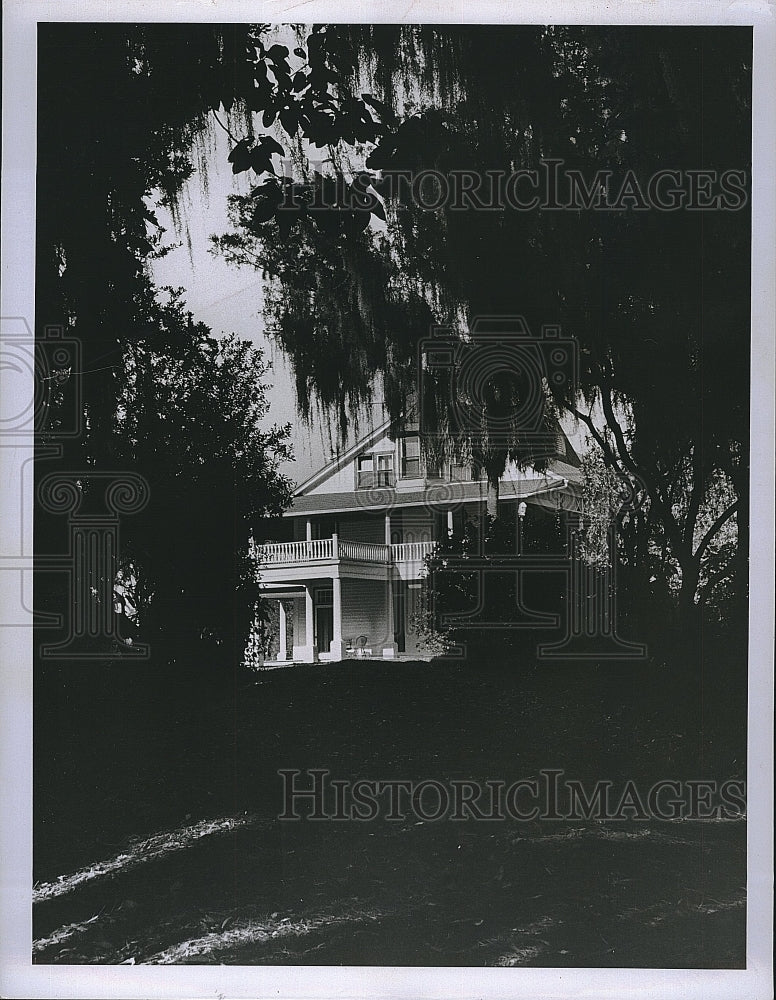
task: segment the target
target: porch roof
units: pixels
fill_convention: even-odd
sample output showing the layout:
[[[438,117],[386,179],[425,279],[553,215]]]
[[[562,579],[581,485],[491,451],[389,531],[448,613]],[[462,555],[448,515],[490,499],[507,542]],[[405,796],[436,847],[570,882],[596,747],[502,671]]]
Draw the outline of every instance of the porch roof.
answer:
[[[320,514],[355,512],[378,512],[410,507],[429,506],[454,507],[462,503],[482,502],[487,498],[487,480],[475,482],[438,482],[423,489],[404,492],[386,487],[356,491],[314,494],[294,497],[292,505],[282,516],[290,517]],[[563,462],[554,462],[551,475],[532,479],[502,481],[500,488],[500,501],[527,499],[559,490],[575,495],[581,483],[580,469]]]

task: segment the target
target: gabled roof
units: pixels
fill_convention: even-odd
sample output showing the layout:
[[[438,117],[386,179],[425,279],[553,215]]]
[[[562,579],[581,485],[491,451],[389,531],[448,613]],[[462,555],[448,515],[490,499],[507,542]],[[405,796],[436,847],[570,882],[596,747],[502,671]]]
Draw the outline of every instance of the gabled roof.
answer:
[[[312,514],[371,510],[376,511],[383,507],[410,507],[434,502],[433,493],[440,488],[432,485],[421,491],[396,491],[384,488],[356,492],[352,490],[327,493],[314,492],[320,485],[343,469],[359,455],[390,435],[391,419],[386,419],[297,487],[291,507],[285,512],[284,517]],[[562,443],[558,455],[549,462],[546,471],[533,478],[517,481],[510,479],[502,481],[501,499],[518,499],[555,490],[560,482],[572,490],[581,487],[582,481],[579,458],[559,423],[558,433]],[[454,502],[471,502],[482,499],[487,495],[487,481],[439,484],[448,491],[452,486],[454,496],[447,498]]]
[[[378,513],[385,510],[433,504],[438,503],[447,506],[483,501],[488,495],[487,480],[470,482],[441,482],[421,490],[399,491],[384,487],[364,490],[296,496],[290,509],[285,512],[284,517],[305,515],[355,512]],[[500,496],[501,501],[519,500],[551,493],[560,489],[574,495],[580,494],[582,479],[579,469],[560,461],[550,463],[546,472],[530,479],[502,481]]]
[[[390,419],[386,419],[378,426],[374,428],[364,437],[360,439],[353,445],[311,476],[297,487],[294,496],[299,497],[304,496],[327,479],[334,475],[343,468],[361,452],[371,447],[379,440],[387,436],[391,423]]]

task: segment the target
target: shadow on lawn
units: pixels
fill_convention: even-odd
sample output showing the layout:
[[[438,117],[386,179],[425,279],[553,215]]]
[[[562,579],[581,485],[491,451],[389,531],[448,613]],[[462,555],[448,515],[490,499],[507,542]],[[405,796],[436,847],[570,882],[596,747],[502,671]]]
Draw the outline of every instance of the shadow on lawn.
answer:
[[[336,778],[515,779],[562,767],[570,777],[619,781],[743,776],[741,697],[733,663],[716,665],[679,681],[667,665],[552,668],[552,673],[511,671],[503,665],[361,663],[289,669],[252,678],[160,677],[151,667],[47,668],[36,675],[35,732],[35,962],[198,963],[740,967],[745,959],[745,822],[699,823],[400,822],[340,823],[283,822],[279,768],[328,768]],[[716,698],[693,699],[694,684]]]

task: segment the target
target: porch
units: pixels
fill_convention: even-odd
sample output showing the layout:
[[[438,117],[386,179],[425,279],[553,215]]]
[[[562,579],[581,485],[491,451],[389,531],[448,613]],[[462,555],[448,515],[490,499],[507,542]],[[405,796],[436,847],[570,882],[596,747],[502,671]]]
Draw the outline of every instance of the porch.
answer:
[[[419,658],[413,624],[426,557],[435,547],[434,541],[381,544],[339,539],[336,534],[329,538],[273,543],[254,547],[264,598],[277,600],[277,651],[266,663],[270,666],[279,666],[294,662],[338,661],[351,658],[380,659]]]
[[[417,541],[388,544],[346,540],[335,534],[328,538],[309,539],[297,541],[268,543],[254,546],[254,552],[264,582],[280,582],[289,578],[287,571],[328,566],[350,567],[350,571],[359,576],[358,567],[371,568],[389,567],[399,579],[419,579],[425,567],[425,560],[437,544],[432,541]],[[377,573],[369,572],[366,578],[381,578],[385,572],[378,569]]]

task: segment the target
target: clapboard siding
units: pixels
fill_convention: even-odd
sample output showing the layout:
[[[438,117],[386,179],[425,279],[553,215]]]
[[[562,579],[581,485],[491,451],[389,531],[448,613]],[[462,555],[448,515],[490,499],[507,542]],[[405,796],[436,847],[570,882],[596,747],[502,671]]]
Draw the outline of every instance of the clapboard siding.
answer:
[[[385,642],[393,640],[387,636],[387,613],[388,583],[380,581],[350,580],[346,579],[342,581],[342,637],[346,640],[362,635],[366,635],[373,648],[377,649]]]
[[[344,540],[383,544],[385,540],[385,524],[384,515],[368,515],[344,514],[339,520],[338,526],[340,538]]]

